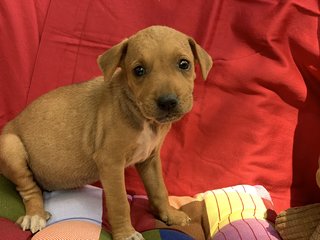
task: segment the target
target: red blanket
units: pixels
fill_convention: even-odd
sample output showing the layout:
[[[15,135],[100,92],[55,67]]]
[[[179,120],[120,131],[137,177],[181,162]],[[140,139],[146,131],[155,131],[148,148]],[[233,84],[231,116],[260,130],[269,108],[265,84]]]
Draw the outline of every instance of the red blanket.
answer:
[[[23,109],[25,105],[40,95],[58,86],[86,80],[100,74],[96,61],[97,56],[106,49],[140,29],[153,24],[169,25],[194,37],[214,58],[214,67],[205,83],[200,77],[196,80],[195,93],[195,104],[192,112],[174,126],[166,141],[162,152],[164,175],[171,195],[191,195],[211,189],[240,184],[264,185],[271,194],[277,210],[281,210],[293,205],[299,205],[320,201],[320,192],[316,186],[315,175],[320,147],[320,85],[319,36],[319,7],[317,1],[293,0],[282,1],[260,0],[255,1],[237,0],[205,0],[201,1],[155,0],[143,1],[93,0],[45,0],[23,1],[0,0],[0,128]],[[143,187],[134,170],[127,170],[127,188],[137,194],[143,193]]]

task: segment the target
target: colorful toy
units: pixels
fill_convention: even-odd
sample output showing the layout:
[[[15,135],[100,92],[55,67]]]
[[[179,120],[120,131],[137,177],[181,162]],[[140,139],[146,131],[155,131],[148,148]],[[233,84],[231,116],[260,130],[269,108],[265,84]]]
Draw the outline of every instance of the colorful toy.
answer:
[[[275,224],[276,229],[284,240],[295,240],[299,239],[304,240],[316,240],[320,239],[320,203],[317,203],[299,207],[290,208],[282,212],[277,216],[276,221],[276,226]],[[316,174],[316,181],[319,188],[320,188],[320,167]]]

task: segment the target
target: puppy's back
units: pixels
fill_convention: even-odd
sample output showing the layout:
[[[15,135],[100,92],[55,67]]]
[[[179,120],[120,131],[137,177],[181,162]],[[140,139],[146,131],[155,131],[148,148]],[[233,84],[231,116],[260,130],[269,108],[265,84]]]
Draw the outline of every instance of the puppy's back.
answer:
[[[67,168],[69,173],[75,172],[86,175],[94,181],[96,177],[96,170],[90,158],[94,150],[96,126],[96,121],[99,105],[106,91],[106,83],[100,77],[90,81],[58,88],[38,98],[28,106],[14,119],[7,124],[3,130],[3,134],[10,133],[19,136],[27,151],[29,165],[35,174],[36,179],[48,190],[52,190],[55,188],[64,188],[64,182],[68,182],[64,173]],[[50,175],[55,175],[56,183],[46,183],[46,177]],[[87,163],[87,169],[81,169],[79,168]],[[82,183],[74,183],[77,185],[82,185]],[[63,175],[59,178],[59,172]],[[52,180],[52,177],[47,178]],[[71,186],[65,186],[66,188]]]

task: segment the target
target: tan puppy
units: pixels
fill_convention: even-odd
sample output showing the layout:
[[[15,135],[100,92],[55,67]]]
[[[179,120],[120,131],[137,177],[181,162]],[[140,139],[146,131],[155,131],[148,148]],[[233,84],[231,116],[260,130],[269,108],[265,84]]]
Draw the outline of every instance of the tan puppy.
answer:
[[[46,94],[35,101],[13,120],[6,125],[0,138],[0,169],[2,174],[15,183],[25,205],[26,215],[21,217],[18,222],[24,230],[29,229],[34,232],[42,229],[50,216],[43,208],[42,190],[51,190],[76,188],[100,179],[106,194],[109,221],[112,227],[113,239],[143,239],[142,235],[133,229],[130,219],[130,211],[124,181],[124,168],[130,165],[135,165],[144,183],[152,208],[161,220],[169,224],[187,225],[190,219],[186,214],[170,206],[168,202],[168,195],[161,172],[160,149],[165,136],[169,130],[172,122],[179,119],[192,108],[193,99],[192,95],[195,77],[194,64],[199,62],[204,80],[212,66],[211,57],[191,38],[168,27],[154,26],[141,31],[110,49],[98,58],[98,63],[105,76],[90,81],[59,88]]]

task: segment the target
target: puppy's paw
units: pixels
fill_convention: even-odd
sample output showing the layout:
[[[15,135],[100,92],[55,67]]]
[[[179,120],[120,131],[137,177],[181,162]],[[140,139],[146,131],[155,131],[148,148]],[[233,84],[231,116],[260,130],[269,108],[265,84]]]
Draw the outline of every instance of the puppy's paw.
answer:
[[[17,221],[16,223],[19,224],[24,231],[29,230],[33,233],[35,233],[38,231],[42,230],[46,225],[46,219],[43,218],[38,215],[32,215],[34,216],[26,215],[25,216],[21,216]]]
[[[124,239],[125,240],[145,240],[142,235],[143,234],[138,233],[140,232],[136,232],[134,233],[130,236]]]
[[[172,207],[166,212],[161,214],[160,215],[161,220],[165,222],[168,225],[176,225],[185,226],[191,223],[191,219],[187,214],[182,211],[176,209]]]
[[[141,233],[135,231],[134,233],[129,236],[124,237],[122,234],[114,234],[113,237],[114,240],[145,240],[142,235],[143,234],[139,234]]]

